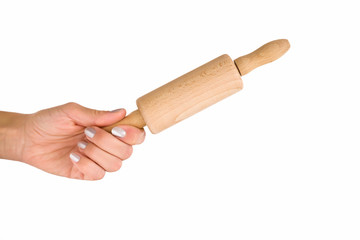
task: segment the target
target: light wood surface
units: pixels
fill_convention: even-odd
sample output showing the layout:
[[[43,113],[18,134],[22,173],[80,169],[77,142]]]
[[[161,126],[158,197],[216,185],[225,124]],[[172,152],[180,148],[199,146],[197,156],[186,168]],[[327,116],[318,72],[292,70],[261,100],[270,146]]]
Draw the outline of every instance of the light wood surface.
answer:
[[[278,39],[280,40],[275,40],[268,43],[262,46],[256,50],[249,54],[238,58],[234,61],[240,72],[241,76],[245,75],[254,69],[258,67],[276,60],[286,53],[290,47],[289,41],[285,39]]]
[[[213,104],[241,90],[243,85],[240,75],[232,59],[227,55],[223,55],[215,59],[184,75],[143,96],[137,100],[137,106],[149,129],[153,133],[157,133],[187,118]]]
[[[130,125],[141,128],[147,125],[150,131],[155,134],[189,117],[206,108],[239,91],[243,88],[243,83],[241,77],[256,68],[279,58],[289,49],[290,45],[287,39],[280,39],[268,43],[249,54],[238,58],[234,61],[226,54],[219,57],[174,80],[164,85],[141,97],[137,101],[138,110],[133,112],[121,121],[103,129],[110,132],[113,127],[120,125]]]

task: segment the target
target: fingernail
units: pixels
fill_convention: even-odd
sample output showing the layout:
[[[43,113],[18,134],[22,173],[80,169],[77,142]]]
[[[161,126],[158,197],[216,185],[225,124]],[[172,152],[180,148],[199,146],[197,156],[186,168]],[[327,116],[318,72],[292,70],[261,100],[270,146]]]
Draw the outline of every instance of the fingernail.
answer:
[[[86,133],[84,134],[90,138],[93,138],[96,132],[94,128],[87,127],[89,128],[86,128],[84,132]]]
[[[78,161],[79,163],[80,157],[78,154],[72,153],[70,155],[71,160],[77,163]]]
[[[121,108],[113,110],[110,112],[114,113],[124,110],[124,108]]]
[[[81,141],[78,143],[78,147],[81,149],[85,149],[88,144],[87,142]]]
[[[112,132],[112,134],[118,137],[122,137],[121,138],[126,136],[126,131],[123,129],[119,127],[114,127],[111,132]]]

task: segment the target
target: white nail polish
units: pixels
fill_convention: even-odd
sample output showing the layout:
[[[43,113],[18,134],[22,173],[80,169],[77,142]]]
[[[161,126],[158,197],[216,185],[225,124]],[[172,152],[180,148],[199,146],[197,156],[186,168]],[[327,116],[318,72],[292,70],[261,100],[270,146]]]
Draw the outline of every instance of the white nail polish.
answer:
[[[121,138],[126,136],[126,131],[123,129],[119,127],[114,127],[111,132],[112,132],[113,135],[118,137],[122,137]]]
[[[78,147],[81,149],[85,149],[88,144],[87,142],[81,141],[78,143]]]
[[[72,153],[70,155],[71,160],[77,163],[78,161],[79,163],[80,157],[78,154]]]
[[[88,127],[90,128],[86,128],[84,132],[86,133],[84,134],[90,138],[93,138],[94,137],[96,132],[95,129]]]

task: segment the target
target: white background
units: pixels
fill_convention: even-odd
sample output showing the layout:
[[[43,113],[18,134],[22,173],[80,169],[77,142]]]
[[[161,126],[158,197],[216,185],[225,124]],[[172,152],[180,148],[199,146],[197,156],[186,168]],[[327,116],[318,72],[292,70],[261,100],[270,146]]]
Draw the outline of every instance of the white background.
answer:
[[[360,239],[360,143],[359,22],[358,1],[178,1],[44,1],[5,1],[0,1],[0,110],[27,113],[73,101],[92,108],[111,110],[121,107],[134,111],[136,99],[151,90],[224,53],[236,58],[273,39],[288,38],[291,44],[291,50],[279,60],[261,68],[244,77],[244,89],[239,93],[157,135],[153,135],[148,131],[146,142],[135,148],[132,158],[126,161],[119,172],[108,174],[103,180],[95,182],[72,180],[51,175],[25,164],[4,160],[0,160],[0,239],[210,239]]]

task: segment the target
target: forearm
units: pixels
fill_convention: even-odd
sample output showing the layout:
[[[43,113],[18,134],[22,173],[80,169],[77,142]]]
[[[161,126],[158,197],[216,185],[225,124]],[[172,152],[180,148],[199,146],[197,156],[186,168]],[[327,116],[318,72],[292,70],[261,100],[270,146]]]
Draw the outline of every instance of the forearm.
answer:
[[[6,112],[0,112],[0,159],[21,160],[21,150],[24,141],[23,137],[25,118],[26,115],[22,114]]]

